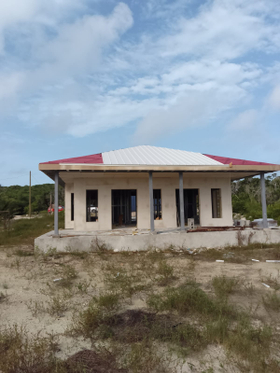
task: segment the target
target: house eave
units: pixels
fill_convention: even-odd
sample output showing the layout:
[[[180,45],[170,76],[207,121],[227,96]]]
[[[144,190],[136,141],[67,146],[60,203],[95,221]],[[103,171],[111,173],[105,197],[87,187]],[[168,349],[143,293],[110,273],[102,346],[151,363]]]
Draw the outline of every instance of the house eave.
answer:
[[[115,171],[122,172],[136,172],[141,171],[145,172],[149,171],[158,172],[181,172],[179,171],[188,172],[258,172],[256,173],[265,172],[273,172],[280,171],[280,165],[217,165],[213,166],[192,165],[176,165],[178,166],[170,165],[115,165],[93,164],[45,164],[41,163],[39,166],[39,171],[86,171],[109,172]]]

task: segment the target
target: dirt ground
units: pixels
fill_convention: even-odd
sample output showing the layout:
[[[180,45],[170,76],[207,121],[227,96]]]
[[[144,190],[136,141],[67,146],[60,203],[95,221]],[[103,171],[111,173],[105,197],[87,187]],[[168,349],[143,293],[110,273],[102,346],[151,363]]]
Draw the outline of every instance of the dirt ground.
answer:
[[[276,337],[280,337],[280,321],[279,312],[264,306],[263,297],[271,293],[279,293],[280,285],[280,263],[253,262],[248,259],[242,263],[230,262],[218,263],[212,258],[197,257],[184,253],[119,253],[105,252],[85,254],[74,253],[67,255],[52,253],[45,255],[34,254],[33,248],[28,246],[2,247],[0,251],[0,327],[16,324],[25,327],[29,334],[51,335],[57,336],[59,350],[56,355],[62,360],[82,350],[92,348],[92,340],[83,336],[73,336],[69,332],[78,314],[88,307],[92,297],[96,297],[106,291],[120,291],[123,295],[120,312],[128,310],[148,310],[146,300],[151,292],[160,294],[167,286],[177,286],[189,279],[194,279],[207,294],[213,294],[212,280],[216,275],[239,279],[239,290],[229,295],[229,302],[250,313],[257,323],[266,323],[272,326]],[[222,345],[212,343],[202,350],[192,352],[180,361],[177,372],[240,372],[233,357],[229,355]],[[257,249],[254,255],[256,260],[261,251]],[[160,270],[159,263],[164,263],[167,267]],[[173,269],[172,276],[168,271],[168,267]],[[225,252],[221,252],[221,259]],[[264,283],[271,287],[266,287]]]

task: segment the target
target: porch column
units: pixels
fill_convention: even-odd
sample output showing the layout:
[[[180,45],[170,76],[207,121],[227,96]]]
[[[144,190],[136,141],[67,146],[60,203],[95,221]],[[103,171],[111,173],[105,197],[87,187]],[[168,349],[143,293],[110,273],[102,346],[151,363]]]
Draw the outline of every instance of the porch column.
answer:
[[[184,207],[184,197],[183,180],[183,172],[179,172],[179,194],[180,212],[180,226],[181,230],[184,230],[185,228],[185,224]]]
[[[260,176],[261,184],[261,196],[262,208],[263,226],[264,228],[268,228],[267,213],[266,195],[266,190],[265,181],[264,172],[262,172]]]
[[[58,228],[58,187],[59,173],[57,170],[55,173],[55,186],[54,203],[54,235],[57,236],[59,235]]]
[[[153,176],[152,171],[149,171],[149,191],[150,209],[150,229],[152,233],[154,230],[154,214],[153,197]]]

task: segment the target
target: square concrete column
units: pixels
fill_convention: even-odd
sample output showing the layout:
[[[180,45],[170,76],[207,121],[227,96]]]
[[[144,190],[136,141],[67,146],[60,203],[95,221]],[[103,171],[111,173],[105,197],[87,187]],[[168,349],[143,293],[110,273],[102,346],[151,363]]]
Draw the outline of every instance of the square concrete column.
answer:
[[[265,181],[264,172],[262,172],[260,176],[261,184],[261,194],[262,210],[263,224],[263,228],[268,228],[267,213],[266,195],[266,190]]]
[[[183,172],[179,172],[179,195],[180,213],[180,226],[181,230],[184,230],[185,228],[185,223],[184,206],[184,196],[183,179]]]
[[[59,235],[58,228],[58,189],[59,173],[57,170],[55,173],[55,186],[54,203],[54,235],[57,236]]]
[[[153,176],[152,171],[149,171],[149,192],[150,210],[150,229],[152,233],[154,230],[154,213],[153,196]]]

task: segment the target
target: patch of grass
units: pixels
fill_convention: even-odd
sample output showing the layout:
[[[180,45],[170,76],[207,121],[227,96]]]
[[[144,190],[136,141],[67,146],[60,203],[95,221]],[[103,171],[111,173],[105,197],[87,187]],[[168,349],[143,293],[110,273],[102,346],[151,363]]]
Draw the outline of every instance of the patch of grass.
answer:
[[[26,303],[27,307],[31,312],[33,317],[37,317],[41,314],[45,313],[49,313],[52,316],[61,316],[68,308],[67,296],[68,295],[59,293],[60,294],[51,295],[48,301],[45,302],[41,301],[36,301],[30,300]]]
[[[147,285],[143,281],[143,275],[136,274],[138,272],[129,273],[123,268],[116,267],[109,264],[106,268],[105,279],[105,283],[109,291],[118,292],[125,296],[131,297],[134,294],[145,289]]]
[[[26,304],[27,307],[31,313],[33,317],[38,317],[39,314],[46,312],[46,307],[45,307],[43,302],[41,301],[37,301],[29,300]]]
[[[67,265],[63,268],[63,270],[61,275],[62,277],[62,279],[56,282],[55,285],[55,286],[62,287],[69,289],[72,287],[73,283],[73,282],[78,276],[78,274],[76,270],[73,266]]]
[[[134,310],[128,310],[122,313],[110,317],[106,319],[107,332],[111,332],[100,336],[108,338],[110,337],[117,341],[128,344],[150,340],[168,344],[176,348],[184,356],[191,351],[197,350],[204,346],[205,346],[203,334],[196,326],[185,322],[179,322],[178,319],[170,315],[160,315],[153,313],[146,312],[138,309]]]
[[[273,277],[271,274],[269,276],[263,277],[261,281],[265,283],[275,290],[279,290],[280,288],[280,275],[278,270],[278,275]]]
[[[158,322],[153,325],[151,331],[151,338],[155,339],[161,342],[166,342],[173,346],[177,346],[172,348],[178,354],[183,357],[187,356],[190,352],[199,350],[203,348],[207,345],[206,341],[204,337],[204,333],[197,327],[188,323],[181,323],[177,324],[167,327]]]
[[[272,292],[274,293],[266,294],[266,295],[262,297],[263,303],[265,307],[274,311],[280,312],[280,297],[276,292]]]
[[[49,215],[46,213],[42,213],[36,217],[29,219],[23,219],[11,221],[11,229],[7,230],[0,231],[0,245],[8,245],[27,244],[34,245],[34,239],[39,236],[48,232],[53,229],[54,219],[53,215]],[[64,228],[64,212],[59,213],[59,230]]]
[[[149,297],[147,301],[148,306],[158,312],[167,311],[176,311],[182,315],[189,313],[197,313],[204,316],[215,314],[229,314],[234,315],[234,308],[228,304],[211,299],[202,289],[200,289],[197,283],[193,281],[190,281],[176,288],[172,287],[169,287],[164,290],[162,294],[154,294]]]
[[[88,290],[91,285],[91,282],[86,280],[81,280],[83,281],[79,281],[79,282],[76,286],[79,291],[80,292],[86,294],[88,293]]]
[[[227,317],[222,316],[218,316],[217,319],[213,320],[206,324],[206,339],[211,343],[217,343],[221,344],[225,341],[229,334],[229,321]]]
[[[89,350],[82,350],[63,361],[57,358],[56,355],[58,348],[56,337],[50,334],[46,337],[42,337],[38,334],[29,335],[25,329],[16,325],[0,329],[0,369],[1,373],[86,373],[99,372],[122,373],[129,373],[126,369],[118,368],[118,363],[115,355],[104,348],[97,351]]]
[[[84,259],[83,260],[88,258],[89,257],[89,253],[87,252],[74,251],[70,251],[66,254],[68,254],[72,256],[76,257],[80,259]]]
[[[151,248],[146,255],[147,259],[154,264],[155,263],[164,260],[165,255],[163,251],[162,250]]]
[[[69,279],[73,280],[77,278],[78,276],[78,274],[76,270],[73,266],[67,265],[66,265],[63,270],[63,277],[64,275],[67,279],[71,280]]]
[[[213,261],[217,259],[223,259],[223,255],[229,253],[229,252],[233,254],[233,256],[225,259],[227,262],[236,263],[250,263],[252,258],[261,260],[270,259],[280,260],[280,244],[267,244],[253,243],[248,245],[242,246],[231,246],[227,247],[222,250],[213,249],[203,250],[198,253],[196,257],[198,259],[210,261]]]
[[[245,282],[244,284],[243,282],[243,287],[245,294],[250,295],[252,295],[255,291],[255,287],[252,282]]]
[[[0,303],[5,300],[7,299],[7,293],[3,293],[1,290],[0,295]]]
[[[214,289],[216,296],[222,298],[227,298],[229,294],[234,293],[232,292],[236,291],[240,284],[240,280],[232,277],[220,276],[215,276],[212,280],[212,285]]]
[[[80,312],[77,316],[74,317],[74,321],[72,330],[74,333],[81,334],[85,337],[93,339],[96,335],[97,328],[100,327],[99,333],[100,332],[104,334],[107,330],[107,326],[109,318],[113,316],[115,312],[119,309],[120,305],[119,300],[119,295],[112,293],[106,293],[108,294],[103,294],[98,297],[93,297],[88,306],[85,310]]]
[[[269,358],[269,354],[272,337],[272,332],[270,327],[266,325],[261,326],[257,327],[253,326],[251,319],[246,315],[241,315],[237,323],[229,334],[229,335],[226,341],[226,346],[229,350],[233,352],[243,359],[248,361],[252,363],[258,362],[258,366],[260,363],[260,361],[265,362],[265,358]]]
[[[60,316],[68,309],[68,305],[66,301],[65,297],[61,296],[61,294],[56,294],[58,295],[53,295],[47,303],[46,311],[52,316]]]
[[[151,373],[174,373],[177,371],[173,361],[172,365],[171,357],[167,354],[160,354],[156,346],[149,340],[144,340],[144,341],[137,343],[131,345],[124,356],[124,360],[123,364],[128,371],[132,373],[144,373],[142,372]]]
[[[38,335],[28,336],[26,330],[15,325],[3,328],[0,331],[0,371],[4,373],[18,373],[22,372],[27,373],[47,373],[56,372],[59,365],[59,363],[55,356],[55,352],[57,351],[57,345],[55,340],[51,335],[47,338],[43,338]],[[62,372],[61,370],[57,372]]]
[[[165,286],[172,282],[175,278],[174,273],[174,268],[168,264],[165,260],[163,260],[158,263],[158,265],[157,274],[161,276],[160,277],[158,280],[159,285],[161,286]]]
[[[34,252],[33,251],[29,251],[20,249],[18,249],[15,251],[15,255],[22,257],[25,257],[34,256]]]

